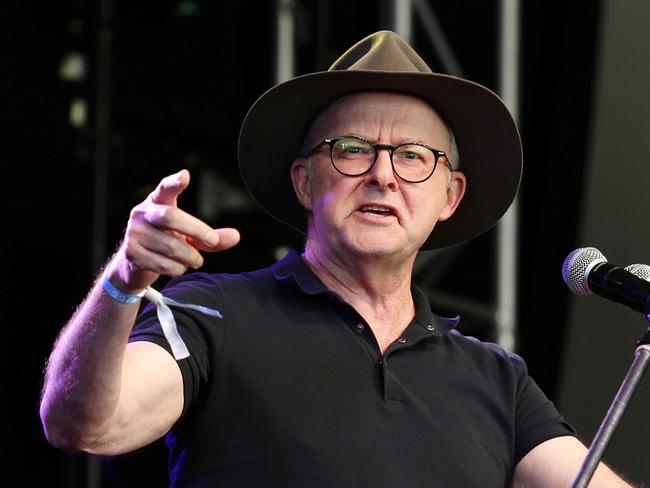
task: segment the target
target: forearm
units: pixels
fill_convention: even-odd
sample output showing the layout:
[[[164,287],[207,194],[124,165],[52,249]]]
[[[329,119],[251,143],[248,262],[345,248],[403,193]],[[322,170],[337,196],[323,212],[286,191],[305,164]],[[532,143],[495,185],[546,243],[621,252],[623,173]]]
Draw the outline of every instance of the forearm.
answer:
[[[61,333],[54,347],[47,364],[40,410],[41,418],[47,438],[53,445],[70,450],[86,450],[103,432],[111,422],[118,405],[121,387],[122,367],[126,345],[138,310],[138,304],[125,305],[117,302],[107,295],[98,281]]]
[[[515,488],[542,488],[569,487],[576,477],[587,454],[587,448],[576,437],[566,436],[551,439],[539,445],[532,450],[520,461],[515,470],[511,486]],[[590,488],[606,487],[611,488],[633,488],[630,485],[603,463],[600,463],[589,484]]]

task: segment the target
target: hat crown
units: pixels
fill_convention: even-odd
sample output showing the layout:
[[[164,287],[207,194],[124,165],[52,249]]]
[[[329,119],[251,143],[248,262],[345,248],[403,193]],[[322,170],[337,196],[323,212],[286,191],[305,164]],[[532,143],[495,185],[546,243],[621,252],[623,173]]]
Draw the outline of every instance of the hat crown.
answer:
[[[432,73],[432,71],[417,53],[399,36],[391,31],[379,31],[368,36],[355,44],[333,63],[328,71],[343,70],[395,71],[400,72],[411,72]]]

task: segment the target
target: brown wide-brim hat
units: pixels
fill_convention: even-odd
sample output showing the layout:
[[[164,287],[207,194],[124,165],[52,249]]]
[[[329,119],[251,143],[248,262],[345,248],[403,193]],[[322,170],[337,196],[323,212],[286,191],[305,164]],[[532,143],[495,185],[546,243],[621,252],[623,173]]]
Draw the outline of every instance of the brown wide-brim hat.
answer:
[[[459,149],[461,170],[467,177],[466,193],[454,215],[447,220],[438,223],[420,250],[437,249],[465,242],[479,235],[494,225],[508,209],[517,193],[522,171],[522,153],[520,137],[515,122],[501,99],[486,87],[465,79],[432,72],[416,52],[398,35],[389,31],[381,31],[366,37],[348,50],[326,71],[299,76],[279,84],[265,92],[251,107],[241,127],[238,149],[239,165],[243,181],[255,201],[268,213],[281,222],[301,232],[306,232],[305,211],[295,196],[289,170],[292,161],[299,156],[303,140],[312,122],[328,104],[345,95],[368,90],[401,92],[421,98],[435,109],[453,132]]]

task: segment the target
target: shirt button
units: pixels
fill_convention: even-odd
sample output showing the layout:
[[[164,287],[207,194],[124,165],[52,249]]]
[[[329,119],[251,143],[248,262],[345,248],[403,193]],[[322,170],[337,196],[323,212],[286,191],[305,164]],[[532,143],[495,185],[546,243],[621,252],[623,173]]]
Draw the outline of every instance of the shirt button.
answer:
[[[401,337],[396,341],[401,344],[405,344],[407,341],[407,339],[403,337]]]
[[[365,327],[363,323],[360,323],[356,324],[356,329],[357,333],[362,333],[365,329]]]
[[[429,324],[426,326],[427,330],[431,331],[435,331],[435,327],[433,325]]]

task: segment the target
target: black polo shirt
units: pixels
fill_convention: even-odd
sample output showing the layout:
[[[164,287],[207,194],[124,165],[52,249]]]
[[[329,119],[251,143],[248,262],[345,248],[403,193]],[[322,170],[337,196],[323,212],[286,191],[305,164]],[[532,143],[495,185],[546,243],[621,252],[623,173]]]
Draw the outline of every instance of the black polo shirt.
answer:
[[[184,309],[173,310],[180,330],[192,356],[178,362],[183,376],[185,403],[181,419],[167,436],[172,487],[271,487],[357,487],[506,486],[516,464],[531,448],[548,439],[574,432],[528,375],[522,358],[505,352],[497,346],[465,337],[453,330],[457,320],[434,316],[422,291],[412,288],[417,314],[403,335],[381,355],[372,331],[357,311],[324,286],[294,251],[269,269],[235,275],[190,274],[172,281],[163,294],[180,300],[218,309],[224,318],[217,318]],[[150,340],[170,350],[156,320],[155,310],[148,305],[141,316],[130,340]]]

